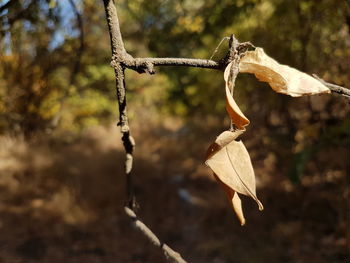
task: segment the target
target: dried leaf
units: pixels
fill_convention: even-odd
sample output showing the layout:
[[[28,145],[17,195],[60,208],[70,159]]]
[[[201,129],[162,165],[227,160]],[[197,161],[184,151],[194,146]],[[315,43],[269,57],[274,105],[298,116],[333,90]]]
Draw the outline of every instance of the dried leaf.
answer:
[[[237,130],[235,131],[225,131],[220,134],[216,139],[215,142],[210,145],[206,153],[205,160],[207,160],[212,157],[215,153],[228,144],[232,141],[239,137],[245,130]]]
[[[255,176],[249,154],[242,142],[234,140],[244,131],[237,131],[233,132],[229,131],[225,131],[219,135],[213,144],[208,148],[206,159],[206,163],[213,171],[216,177],[223,187],[229,198],[236,213],[240,220],[241,224],[245,222],[239,197],[237,193],[243,194],[252,197],[257,203],[259,207],[259,211],[263,209],[263,206],[256,196]]]
[[[253,73],[260,81],[267,82],[277,92],[289,95],[295,97],[306,95],[310,95],[322,93],[330,93],[330,90],[318,80],[309,75],[289,66],[280,64],[266,54],[262,48],[257,48],[253,51],[249,51],[245,53],[244,57],[241,58],[239,66],[240,68],[240,72]]]
[[[242,208],[242,204],[237,192],[233,190],[221,181],[215,173],[214,174],[215,178],[218,182],[223,188],[226,193],[230,203],[231,203],[232,207],[234,210],[242,226],[245,224],[245,220]]]
[[[234,85],[230,83],[229,84],[229,79],[230,71],[232,64],[232,62],[227,65],[227,66],[224,73],[225,86],[226,98],[226,109],[232,121],[238,129],[244,129],[245,125],[246,127],[250,122],[246,116],[245,118],[245,116],[240,109],[233,98],[233,97],[230,92],[230,85]]]

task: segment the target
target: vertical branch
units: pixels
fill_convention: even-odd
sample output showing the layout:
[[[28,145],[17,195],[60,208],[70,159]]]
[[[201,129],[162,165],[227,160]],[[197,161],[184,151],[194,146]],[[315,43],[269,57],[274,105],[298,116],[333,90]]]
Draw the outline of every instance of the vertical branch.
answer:
[[[107,17],[107,21],[109,30],[111,45],[113,58],[119,62],[122,62],[128,54],[127,53],[124,46],[120,29],[119,20],[117,15],[117,11],[115,5],[114,0],[103,0]]]
[[[131,173],[133,161],[133,151],[135,143],[130,134],[130,131],[127,114],[126,90],[125,81],[125,69],[122,63],[128,56],[124,46],[120,30],[116,7],[113,0],[104,0],[105,9],[110,36],[112,53],[113,63],[116,79],[116,87],[119,109],[119,122],[118,124],[121,128],[123,145],[126,153],[125,169],[127,198],[127,206],[133,210],[135,206],[135,200]]]
[[[126,153],[125,168],[126,181],[127,201],[125,209],[126,215],[130,217],[135,227],[142,233],[156,246],[161,248],[166,258],[173,262],[186,263],[182,258],[181,255],[173,250],[168,246],[160,241],[158,237],[141,221],[137,217],[134,211],[136,204],[133,188],[132,177],[131,173],[133,161],[133,151],[135,144],[134,139],[131,137],[127,114],[126,90],[125,81],[125,62],[133,58],[125,50],[121,35],[117,13],[114,3],[114,0],[103,0],[105,8],[111,43],[112,55],[112,65],[114,68],[116,79],[116,86],[119,108],[119,124],[121,128],[123,145]]]

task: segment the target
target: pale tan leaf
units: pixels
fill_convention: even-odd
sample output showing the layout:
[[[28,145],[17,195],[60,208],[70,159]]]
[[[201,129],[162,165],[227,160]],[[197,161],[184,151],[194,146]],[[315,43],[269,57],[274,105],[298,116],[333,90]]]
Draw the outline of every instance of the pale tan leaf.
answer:
[[[241,58],[239,66],[240,72],[253,73],[260,81],[267,82],[277,92],[289,95],[294,97],[324,93],[330,93],[330,90],[318,80],[307,74],[286,65],[282,65],[267,55],[262,48],[257,48],[253,51],[249,51],[245,53],[244,57]]]
[[[239,220],[241,225],[243,226],[245,224],[245,220],[243,212],[241,200],[236,192],[229,187],[220,180],[216,174],[214,174],[215,177],[218,182],[223,188],[229,200],[229,201]]]
[[[242,142],[234,140],[239,136],[239,131],[234,132],[226,131],[219,135],[214,143],[208,149],[206,163],[213,171],[219,181],[225,186],[224,189],[228,195],[236,212],[240,219],[241,223],[244,222],[243,212],[240,212],[241,208],[239,197],[234,195],[235,192],[252,197],[257,203],[259,207],[259,211],[263,209],[263,206],[256,196],[256,191],[255,176],[249,154]]]
[[[232,62],[227,65],[227,66],[224,73],[225,86],[226,100],[226,109],[232,121],[236,126],[239,129],[244,129],[244,127],[248,125],[250,122],[248,119],[242,112],[238,106],[233,98],[233,97],[230,92],[230,85],[233,85],[233,83],[229,83],[230,67],[231,69],[232,63]]]
[[[233,131],[225,131],[220,134],[216,139],[209,147],[206,153],[205,160],[209,159],[209,158],[223,147],[230,143],[232,141],[239,137],[245,130],[237,130]]]
[[[232,190],[231,195],[232,195],[231,200],[232,205],[235,212],[240,222],[241,226],[245,225],[245,220],[242,208],[242,204],[241,200],[239,196],[236,192]],[[233,192],[233,196],[232,194]]]

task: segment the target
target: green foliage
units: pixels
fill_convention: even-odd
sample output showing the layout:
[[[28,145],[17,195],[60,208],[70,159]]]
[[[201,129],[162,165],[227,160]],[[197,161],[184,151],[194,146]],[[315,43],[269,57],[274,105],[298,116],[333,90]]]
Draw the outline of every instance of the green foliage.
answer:
[[[101,92],[94,90],[87,90],[80,94],[75,94],[69,97],[66,102],[67,106],[62,119],[61,125],[63,129],[70,130],[79,130],[83,127],[93,126],[104,122],[109,121],[111,112],[115,111],[116,108],[113,102]]]

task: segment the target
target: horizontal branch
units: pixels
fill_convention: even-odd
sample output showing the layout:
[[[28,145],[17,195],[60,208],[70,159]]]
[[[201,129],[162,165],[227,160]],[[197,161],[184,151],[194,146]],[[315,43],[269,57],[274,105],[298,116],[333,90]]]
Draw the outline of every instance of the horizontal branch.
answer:
[[[219,69],[221,65],[217,62],[212,60],[202,59],[181,58],[136,58],[135,61],[136,63],[143,62],[149,62],[153,64],[155,66],[187,66],[204,68]]]
[[[214,69],[221,70],[223,67],[222,63],[211,60],[205,59],[181,58],[170,58],[164,57],[166,58],[129,58],[122,61],[112,61],[112,65],[116,65],[116,62],[122,62],[125,67],[136,71],[140,73],[145,73],[154,74],[154,66],[183,66],[203,68]]]

